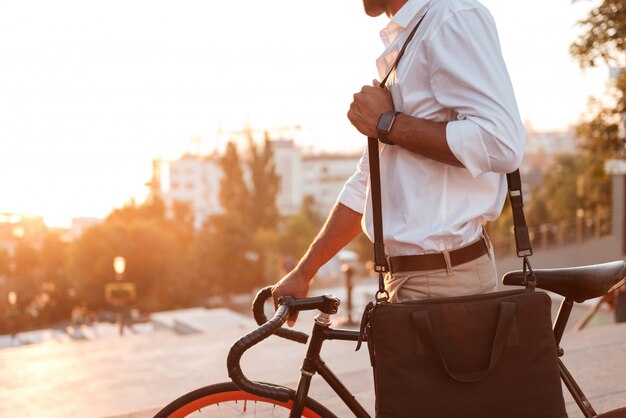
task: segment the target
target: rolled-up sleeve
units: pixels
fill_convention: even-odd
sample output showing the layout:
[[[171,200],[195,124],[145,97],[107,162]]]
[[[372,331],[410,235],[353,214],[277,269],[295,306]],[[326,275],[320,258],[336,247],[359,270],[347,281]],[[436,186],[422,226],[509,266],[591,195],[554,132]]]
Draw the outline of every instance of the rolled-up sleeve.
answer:
[[[346,182],[337,200],[340,203],[346,206],[354,211],[362,214],[364,212],[367,196],[367,187],[369,176],[369,164],[367,146],[361,158],[357,164],[356,170],[352,176]]]
[[[435,98],[441,105],[453,110],[458,114],[457,119],[449,122],[446,129],[447,141],[452,152],[474,178],[486,172],[508,173],[518,168],[522,160],[525,143],[525,131],[519,113],[511,81],[502,55],[495,23],[486,9],[460,10],[443,21],[438,29],[431,34],[425,44],[428,56],[431,84]]]

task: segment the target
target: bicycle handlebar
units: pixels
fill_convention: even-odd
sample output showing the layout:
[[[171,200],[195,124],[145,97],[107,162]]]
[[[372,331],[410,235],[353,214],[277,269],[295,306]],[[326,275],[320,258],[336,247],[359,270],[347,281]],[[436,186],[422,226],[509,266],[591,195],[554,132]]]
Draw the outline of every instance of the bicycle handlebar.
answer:
[[[281,328],[286,321],[292,311],[319,309],[328,313],[336,313],[340,301],[331,295],[327,295],[316,297],[297,299],[290,297],[280,297],[279,305],[272,319],[268,321],[263,309],[265,301],[272,296],[272,286],[263,289],[258,292],[253,303],[253,311],[254,317],[260,327],[243,336],[231,347],[227,359],[227,367],[229,376],[236,386],[242,390],[258,396],[274,399],[279,401],[286,402],[291,398],[292,391],[282,387],[251,381],[244,375],[240,365],[240,361],[245,351],[267,338],[272,334],[301,343],[306,343],[309,336],[305,333]]]
[[[285,304],[280,304],[273,318],[262,325],[258,328],[239,339],[230,349],[227,359],[228,374],[232,381],[242,390],[258,396],[267,397],[281,401],[286,403],[290,398],[290,393],[287,389],[267,384],[250,381],[243,373],[241,369],[240,362],[243,353],[256,344],[267,338],[279,329],[287,319],[289,314],[289,306]]]
[[[257,294],[253,302],[252,308],[254,317],[258,325],[262,325],[269,321],[264,312],[264,305],[266,300],[272,297],[272,286],[268,286],[260,290]],[[305,333],[293,330],[282,328],[278,328],[275,333],[277,336],[300,343],[305,344],[307,341],[309,336]],[[298,310],[304,310],[300,305]],[[307,298],[311,300],[316,298]],[[291,300],[292,304],[293,306],[293,300]]]

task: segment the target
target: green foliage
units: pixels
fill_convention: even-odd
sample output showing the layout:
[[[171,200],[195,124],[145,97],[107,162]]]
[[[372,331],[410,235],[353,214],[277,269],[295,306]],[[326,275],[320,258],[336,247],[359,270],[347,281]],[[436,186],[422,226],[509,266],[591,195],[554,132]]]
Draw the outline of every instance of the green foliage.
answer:
[[[373,247],[372,243],[365,233],[361,232],[349,245],[349,248],[357,253],[359,260],[363,263],[373,262],[374,258]]]
[[[220,188],[219,200],[222,207],[227,214],[232,217],[237,218],[242,222],[248,218],[250,207],[250,194],[244,179],[241,161],[235,143],[228,142],[224,155],[220,158],[219,163],[223,173]]]
[[[53,232],[45,232],[38,239],[33,241],[21,239],[16,240],[12,257],[8,251],[0,251],[0,297],[0,334],[7,332],[8,322],[2,320],[9,314],[20,320],[20,327],[29,329],[67,318],[68,292],[69,284],[67,272],[68,252],[68,244],[62,241],[59,235]],[[7,296],[8,292],[16,292],[18,301],[14,307],[8,307]]]
[[[72,280],[79,299],[93,309],[105,309],[109,308],[104,296],[104,289],[107,283],[114,281],[113,259],[118,256],[122,256],[127,260],[123,280],[134,282],[138,296],[136,306],[144,311],[149,311],[187,306],[198,302],[197,298],[201,295],[195,286],[198,276],[197,252],[195,250],[196,240],[191,209],[187,204],[179,203],[174,204],[174,217],[166,217],[164,203],[159,199],[153,199],[142,205],[137,205],[132,202],[111,213],[103,224],[90,228],[72,244]]]
[[[280,179],[277,173],[269,139],[266,135],[262,146],[256,147],[250,139],[249,144],[251,152],[251,157],[248,164],[251,176],[250,202],[249,200],[251,221],[252,225],[258,228],[276,228],[279,216],[278,209],[276,205],[276,199],[279,192]]]
[[[541,187],[533,191],[528,212],[528,223],[536,227],[544,223],[557,223],[563,220],[575,219],[577,209],[588,205],[587,199],[580,185],[584,179],[585,167],[587,163],[586,158],[582,155],[561,155],[556,158],[554,163],[545,171]]]
[[[314,221],[307,212],[301,211],[287,220],[286,224],[281,234],[279,247],[281,255],[288,257],[292,260],[298,260],[304,255],[317,233],[318,228],[314,227]]]
[[[513,231],[512,233],[513,223],[512,214],[510,201],[507,195],[501,214],[497,220],[486,224],[485,228],[497,252],[499,247],[510,248],[514,238]],[[533,225],[528,218],[527,220],[528,225]],[[529,199],[525,197],[524,198],[527,204]],[[528,212],[527,207],[524,211]],[[527,219],[529,214],[526,213]]]
[[[235,217],[224,214],[212,217],[201,234],[202,260],[202,270],[206,276],[210,276],[212,280],[210,285],[212,293],[219,295],[249,291],[253,288],[262,285],[264,281],[261,255],[254,241],[254,235],[247,226]]]
[[[624,158],[624,138],[620,138],[620,125],[626,123],[623,119],[626,108],[626,73],[622,72],[610,89],[611,101],[590,100],[587,113],[589,116],[580,122],[575,131],[579,140],[579,150],[577,154],[557,156],[550,166],[545,169],[540,186],[532,190],[527,212],[528,224],[535,227],[545,224],[573,225],[576,221],[578,209],[587,218],[606,217],[611,209],[611,177],[604,172],[605,161],[609,159]],[[603,0],[599,6],[592,9],[588,17],[580,23],[584,31],[570,49],[571,55],[579,61],[581,67],[591,67],[603,62],[610,65],[623,64],[626,50],[626,3],[622,0]]]
[[[10,268],[11,258],[7,250],[1,249],[0,250],[0,277],[5,278],[9,275],[10,271]]]
[[[0,251],[0,295],[12,290],[19,293],[18,305],[14,311],[20,314],[20,330],[67,319],[73,307],[83,305],[94,312],[112,310],[105,297],[105,285],[116,280],[113,264],[114,258],[120,256],[126,259],[126,268],[121,279],[134,283],[138,297],[133,307],[145,312],[201,305],[209,296],[247,292],[278,279],[280,261],[286,256],[297,259],[305,252],[322,222],[314,212],[312,199],[305,200],[302,212],[285,220],[279,219],[276,203],[280,180],[277,174],[270,144],[267,138],[261,145],[253,146],[244,162],[234,144],[229,144],[220,162],[223,172],[220,199],[224,212],[207,220],[200,231],[195,230],[193,211],[189,204],[175,201],[169,209],[163,200],[155,196],[140,204],[131,201],[110,213],[103,222],[84,231],[82,235],[69,244],[58,235],[50,234],[35,242],[23,240],[17,246],[12,257],[7,251]],[[0,302],[0,315],[4,309]]]
[[[251,181],[245,182],[242,160],[234,143],[228,143],[226,150],[220,161],[223,172],[220,188],[220,203],[225,212],[211,218],[201,233],[200,241],[201,261],[201,270],[205,276],[211,278],[210,288],[218,294],[247,291],[265,284],[276,278],[277,242],[276,231],[278,220],[278,210],[276,203],[279,187],[279,177],[276,173],[270,140],[266,137],[261,147],[249,140],[250,157],[247,163]]]
[[[624,64],[619,58],[626,50],[626,3],[622,0],[603,0],[599,6],[592,9],[587,18],[580,22],[585,32],[570,46],[570,53],[579,60],[581,67],[593,67],[600,61],[613,65]]]

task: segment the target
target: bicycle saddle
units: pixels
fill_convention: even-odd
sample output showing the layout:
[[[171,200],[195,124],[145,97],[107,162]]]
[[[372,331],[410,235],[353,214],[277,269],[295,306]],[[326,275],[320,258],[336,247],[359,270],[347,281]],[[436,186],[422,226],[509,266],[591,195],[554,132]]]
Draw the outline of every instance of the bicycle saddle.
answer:
[[[580,303],[586,300],[602,296],[624,284],[624,278],[626,274],[626,264],[623,260],[586,266],[555,269],[533,269],[537,282],[537,287],[552,292],[556,293]],[[505,274],[502,279],[503,285],[524,285],[524,271],[513,271]]]

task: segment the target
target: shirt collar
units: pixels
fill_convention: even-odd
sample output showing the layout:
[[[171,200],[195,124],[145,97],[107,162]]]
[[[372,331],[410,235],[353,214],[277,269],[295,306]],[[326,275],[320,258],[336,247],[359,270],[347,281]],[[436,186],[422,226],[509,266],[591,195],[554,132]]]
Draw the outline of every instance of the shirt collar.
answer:
[[[426,11],[425,7],[430,0],[408,0],[398,11],[391,20],[389,24],[394,24],[400,26],[405,29],[418,14],[422,14]]]
[[[383,30],[380,33],[381,38],[386,48],[396,39],[398,35],[404,31],[415,18],[422,15],[426,12],[428,4],[431,0],[408,0],[398,11]]]

